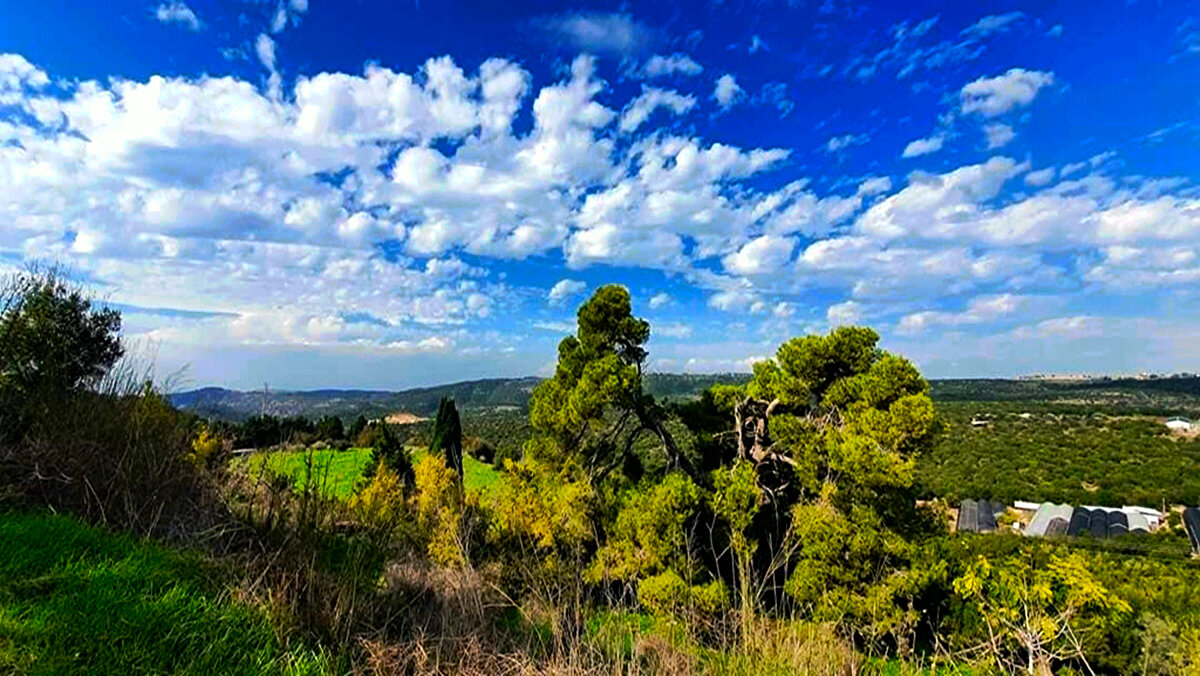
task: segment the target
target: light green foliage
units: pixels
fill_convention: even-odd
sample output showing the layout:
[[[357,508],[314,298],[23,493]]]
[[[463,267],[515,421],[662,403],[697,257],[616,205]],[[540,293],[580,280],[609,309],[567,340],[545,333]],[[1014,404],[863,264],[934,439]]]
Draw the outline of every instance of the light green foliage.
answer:
[[[691,585],[672,569],[640,580],[637,587],[639,600],[652,614],[662,617],[670,617],[685,614],[695,616],[699,619],[711,618],[729,608],[729,590],[719,581],[714,581],[701,585]]]
[[[414,469],[416,486],[415,501],[419,531],[426,537],[428,554],[433,561],[444,566],[458,566],[467,562],[469,553],[466,541],[463,516],[468,502],[468,496],[464,495],[459,476],[436,454],[426,454],[418,461]]]
[[[406,514],[405,490],[398,474],[383,464],[362,489],[350,497],[347,505],[355,515],[359,523],[380,531],[389,531],[397,527]]]
[[[1013,556],[994,562],[981,556],[952,584],[955,592],[977,612],[977,638],[1000,668],[1047,672],[1055,663],[1076,661],[1086,664],[1086,654],[1104,639],[1106,629],[1125,618],[1131,611],[1128,603],[1110,593],[1091,573],[1084,558],[1076,554],[1052,555],[1047,559],[1026,555]]]
[[[496,492],[503,497],[494,501],[494,535],[501,539],[515,538],[544,551],[575,551],[594,537],[593,516],[596,507],[593,492],[587,483],[553,471],[532,461],[527,460],[520,463],[509,463],[501,479],[504,489]]]
[[[753,463],[741,461],[728,470],[719,470],[713,473],[714,488],[710,501],[714,514],[729,526],[731,540],[735,551],[752,557],[756,545],[747,535],[762,503],[762,492],[758,485],[756,472]]]
[[[624,503],[609,531],[607,542],[597,553],[589,572],[589,578],[596,580],[630,580],[672,569],[690,577],[692,567],[688,542],[693,535],[689,530],[701,500],[700,489],[685,475],[674,471],[660,482],[642,485],[625,496]]]
[[[224,442],[207,426],[202,426],[191,441],[191,450],[187,455],[188,461],[198,468],[205,468],[215,460],[222,448]]]
[[[487,541],[490,552],[500,565],[504,585],[513,590],[536,594],[542,603],[568,603],[567,599],[575,598],[587,563],[587,551],[595,546],[596,536],[595,520],[599,505],[590,483],[573,472],[557,471],[528,457],[519,463],[507,461],[498,486],[488,498],[489,518]]]

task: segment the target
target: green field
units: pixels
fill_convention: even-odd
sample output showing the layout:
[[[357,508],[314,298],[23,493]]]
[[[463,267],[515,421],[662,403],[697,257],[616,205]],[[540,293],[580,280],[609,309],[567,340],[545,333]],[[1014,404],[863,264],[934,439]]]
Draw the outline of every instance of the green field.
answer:
[[[252,473],[257,472],[264,464],[271,471],[293,477],[297,489],[305,488],[308,477],[312,476],[316,484],[324,492],[340,498],[347,498],[352,494],[371,455],[371,448],[353,448],[344,451],[330,450],[264,452],[235,459],[235,463],[247,465]],[[499,473],[490,465],[469,456],[464,456],[464,485],[469,490],[475,490],[485,493],[493,490],[499,480]],[[425,449],[409,447],[414,463],[426,453]]]
[[[331,671],[323,658],[304,651],[286,651],[280,646],[264,612],[236,603],[213,591],[213,565],[200,556],[102,531],[67,517],[44,514],[0,513],[0,673],[51,674],[82,673],[113,674],[148,673],[206,674],[323,673]]]

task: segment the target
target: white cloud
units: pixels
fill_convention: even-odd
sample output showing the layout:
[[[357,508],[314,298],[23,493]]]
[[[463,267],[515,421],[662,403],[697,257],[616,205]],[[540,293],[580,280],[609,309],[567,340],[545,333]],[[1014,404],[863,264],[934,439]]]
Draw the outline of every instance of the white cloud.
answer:
[[[723,259],[724,267],[733,274],[752,275],[778,273],[790,260],[796,242],[790,238],[767,235],[763,235],[747,243],[736,252],[730,254]]]
[[[965,113],[977,113],[985,117],[994,117],[1006,113],[1015,108],[1030,105],[1041,89],[1054,83],[1054,73],[1013,68],[1002,75],[992,78],[981,78],[969,83],[963,87],[960,93],[961,110]]]
[[[1023,19],[1025,15],[1019,11],[1014,11],[1003,14],[984,16],[967,28],[962,31],[963,35],[981,38],[994,34],[1007,31],[1015,24]]]
[[[278,0],[271,19],[270,32],[275,33],[282,32],[287,26],[290,20],[291,24],[298,24],[300,19],[299,16],[307,11],[308,7],[308,0]]]
[[[679,323],[660,324],[652,325],[652,334],[678,339],[690,337],[694,331],[691,326]]]
[[[1002,147],[1008,144],[1014,139],[1016,135],[1011,126],[1003,124],[988,124],[983,127],[986,136],[987,148],[990,150]]]
[[[649,308],[653,310],[659,309],[671,303],[673,298],[665,292],[660,292],[651,297],[648,302]]]
[[[281,77],[276,66],[276,42],[265,33],[260,33],[257,37],[255,43],[255,52],[260,62],[268,72],[268,90],[273,98],[279,98],[282,84]]]
[[[1033,187],[1039,187],[1047,185],[1052,182],[1055,176],[1055,170],[1052,166],[1044,169],[1030,172],[1026,174],[1024,179],[1026,184]]]
[[[907,144],[902,153],[902,158],[912,158],[938,152],[943,148],[944,138],[941,134],[936,134],[926,138],[917,139]]]
[[[265,34],[259,34],[256,39],[255,44],[255,52],[261,64],[268,70],[273,72],[276,67],[276,46],[274,40],[269,36]]]
[[[377,350],[394,343],[401,352],[435,336],[458,355],[479,347],[480,326],[507,320],[546,291],[515,287],[486,263],[490,258],[531,259],[530,265],[561,255],[571,269],[594,265],[664,269],[674,284],[691,283],[713,309],[730,311],[728,331],[761,334],[764,325],[789,325],[811,308],[790,300],[815,289],[849,299],[824,311],[830,323],[863,314],[909,328],[986,326],[984,305],[947,311],[945,297],[1046,297],[1087,288],[1100,296],[1161,287],[1190,295],[1200,286],[1200,200],[1180,181],[1112,176],[1122,165],[1101,154],[1060,175],[1003,156],[937,173],[915,172],[895,185],[887,175],[842,180],[828,190],[801,178],[766,174],[787,165],[788,150],[736,147],[644,121],[618,139],[622,109],[633,109],[598,80],[592,59],[578,58],[559,82],[537,83],[519,64],[491,58],[473,73],[442,56],[407,74],[372,65],[359,74],[321,73],[298,78],[286,93],[233,77],[57,82],[49,96],[50,76],[17,55],[0,56],[0,91],[22,114],[0,124],[0,250],[6,260],[57,258],[115,290],[115,303],[232,314],[204,321],[200,339],[216,346],[257,342]],[[192,326],[144,319],[138,332],[183,342]],[[651,310],[664,307],[670,297],[661,292],[649,300]],[[258,56],[278,69],[273,47]],[[729,359],[770,349],[752,345]],[[881,309],[918,316],[904,320]],[[1014,321],[1024,309],[996,320]]]
[[[903,334],[918,333],[935,326],[957,326],[988,323],[1011,315],[1028,306],[1032,299],[1011,294],[975,297],[963,312],[957,313],[938,311],[928,311],[909,314],[903,317],[898,324],[897,331]]]
[[[28,61],[20,54],[0,53],[0,95],[19,92],[23,87],[38,89],[46,87],[49,83],[49,77],[45,72]],[[3,100],[7,105],[7,96]]]
[[[648,120],[653,112],[660,107],[668,109],[676,115],[682,115],[692,109],[696,104],[695,98],[691,96],[684,96],[673,90],[664,90],[655,88],[643,87],[642,94],[630,102],[623,112],[618,125],[622,132],[629,133],[634,131]]]
[[[547,299],[550,305],[560,305],[570,298],[578,295],[587,290],[587,284],[582,281],[570,279],[562,279],[555,284],[546,295]]]
[[[737,83],[733,75],[729,74],[724,74],[717,79],[712,97],[722,109],[728,109],[744,97],[744,91]]]
[[[829,306],[826,312],[826,316],[828,323],[832,326],[845,326],[858,324],[861,320],[863,315],[863,306],[859,303],[852,300],[848,300],[841,303]]]
[[[852,146],[865,144],[869,139],[866,135],[846,134],[839,136],[835,136],[828,139],[825,145],[825,151],[832,153],[837,153]]]
[[[652,55],[636,73],[639,77],[648,78],[655,78],[674,75],[687,76],[695,76],[703,72],[703,67],[686,54],[680,53],[675,53],[670,55]]]
[[[1063,338],[1076,339],[1103,335],[1103,322],[1099,317],[1081,315],[1075,316],[1054,318],[1041,321],[1035,325],[1020,327],[1012,332],[1016,338],[1034,338],[1038,339],[1055,338]]]
[[[172,0],[161,4],[155,10],[155,18],[161,23],[177,23],[193,31],[199,31],[203,25],[193,10],[181,0]]]
[[[545,17],[535,20],[533,25],[575,51],[618,56],[627,56],[640,51],[652,41],[652,31],[628,14],[595,12],[576,12],[550,17]]]

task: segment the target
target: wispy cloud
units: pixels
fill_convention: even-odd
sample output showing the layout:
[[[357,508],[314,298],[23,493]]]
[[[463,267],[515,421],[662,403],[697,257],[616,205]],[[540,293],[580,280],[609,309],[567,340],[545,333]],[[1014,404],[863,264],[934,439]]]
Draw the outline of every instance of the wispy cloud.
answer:
[[[532,23],[533,27],[541,31],[555,42],[572,50],[601,55],[625,57],[639,53],[651,46],[654,38],[653,30],[626,13],[575,12],[537,18]]]
[[[178,24],[193,31],[199,31],[204,26],[193,10],[181,0],[172,0],[169,2],[161,4],[154,11],[155,18],[162,23],[171,23]]]

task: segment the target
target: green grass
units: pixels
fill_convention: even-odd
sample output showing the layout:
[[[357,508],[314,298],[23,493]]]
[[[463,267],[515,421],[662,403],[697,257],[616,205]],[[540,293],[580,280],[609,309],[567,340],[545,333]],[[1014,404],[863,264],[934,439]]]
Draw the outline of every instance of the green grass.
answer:
[[[214,566],[195,553],[184,552],[89,527],[72,518],[42,514],[0,513],[0,673],[43,674],[123,674],[146,673],[201,674],[321,673],[330,671],[326,658],[307,651],[281,647],[263,611],[234,602],[213,591]]]
[[[329,450],[262,452],[236,459],[235,463],[248,465],[252,473],[258,472],[264,465],[274,472],[292,477],[298,490],[304,489],[309,475],[307,464],[311,455],[312,470],[311,475],[319,488],[337,497],[346,498],[352,494],[372,451],[367,448],[354,448],[343,451]]]
[[[370,448],[354,448],[343,451],[329,450],[273,452],[259,453],[236,459],[235,463],[247,464],[254,473],[265,464],[272,471],[293,477],[297,489],[304,489],[308,474],[306,467],[311,455],[312,470],[311,474],[318,485],[340,498],[347,498],[352,494],[371,455]],[[467,489],[479,491],[485,495],[497,489],[499,482],[499,473],[496,468],[467,455],[464,459],[464,484]],[[422,448],[409,447],[414,463],[428,451]]]

